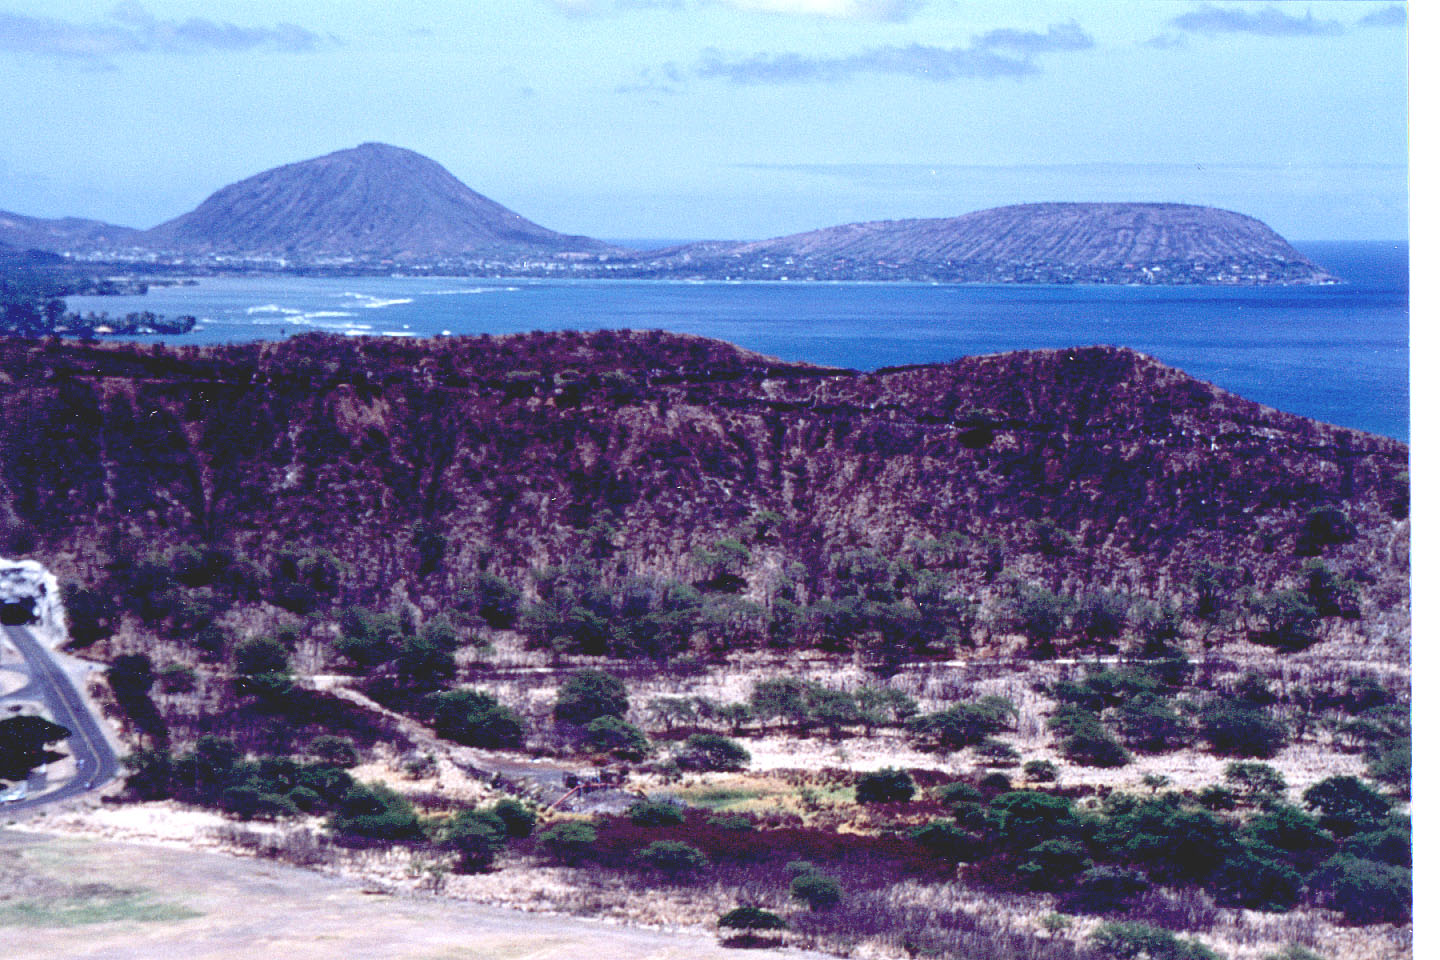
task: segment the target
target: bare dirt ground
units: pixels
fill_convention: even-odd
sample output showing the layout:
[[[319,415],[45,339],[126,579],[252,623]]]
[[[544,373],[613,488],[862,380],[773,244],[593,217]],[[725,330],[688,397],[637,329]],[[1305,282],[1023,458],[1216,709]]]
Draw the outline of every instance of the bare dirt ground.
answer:
[[[693,931],[620,927],[582,919],[526,914],[443,899],[390,895],[360,883],[277,864],[168,847],[0,830],[0,926],[8,955],[64,960],[153,960],[160,957],[184,957],[188,960],[232,960],[283,957],[287,960],[522,960],[603,956],[610,960],[706,960],[733,955],[712,936]],[[816,956],[792,950],[755,950],[746,957],[797,959]]]

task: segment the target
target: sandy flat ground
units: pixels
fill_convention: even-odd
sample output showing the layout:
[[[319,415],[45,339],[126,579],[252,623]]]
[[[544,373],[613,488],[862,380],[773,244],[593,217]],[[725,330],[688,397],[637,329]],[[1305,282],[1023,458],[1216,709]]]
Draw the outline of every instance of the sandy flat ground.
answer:
[[[620,927],[586,920],[516,912],[433,898],[396,896],[373,892],[355,883],[277,864],[157,846],[0,830],[0,936],[8,956],[118,960],[249,960],[272,957],[287,960],[481,960],[599,958],[606,960],[702,960],[737,956],[711,936],[686,930],[669,931]],[[42,913],[70,900],[81,901],[99,884],[137,904],[131,915],[89,923],[15,917],[15,907],[34,903]],[[790,950],[753,950],[742,955],[758,960],[817,956]]]

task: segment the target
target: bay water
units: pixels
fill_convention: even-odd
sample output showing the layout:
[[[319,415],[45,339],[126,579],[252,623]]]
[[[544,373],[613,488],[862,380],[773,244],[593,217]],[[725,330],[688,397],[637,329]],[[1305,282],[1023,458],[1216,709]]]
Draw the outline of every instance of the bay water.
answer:
[[[1408,246],[1403,243],[1301,244],[1302,252],[1344,280],[1338,285],[1306,287],[1180,287],[787,282],[767,283],[375,277],[354,278],[208,277],[191,286],[157,287],[144,297],[70,297],[69,309],[120,314],[140,310],[200,318],[196,330],[184,336],[129,338],[195,344],[277,339],[304,332],[417,337],[516,333],[536,330],[661,329],[716,338],[783,359],[865,370],[1012,350],[1105,344],[1131,347],[1238,394],[1282,410],[1404,440],[1409,439],[1409,327]]]

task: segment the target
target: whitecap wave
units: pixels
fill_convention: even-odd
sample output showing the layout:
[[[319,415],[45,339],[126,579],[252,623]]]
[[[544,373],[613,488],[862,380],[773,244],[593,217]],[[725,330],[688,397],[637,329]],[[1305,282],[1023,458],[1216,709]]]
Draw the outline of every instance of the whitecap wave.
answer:
[[[357,300],[360,307],[367,309],[376,309],[398,305],[412,303],[414,298],[383,298],[361,293],[347,292],[342,295]]]
[[[423,295],[431,296],[489,294],[503,292],[517,292],[522,288],[514,286],[491,286],[489,287],[481,287],[428,291],[424,291]]]
[[[253,315],[260,314],[275,315],[296,316],[305,313],[302,310],[280,306],[272,303],[246,308],[246,315]]]

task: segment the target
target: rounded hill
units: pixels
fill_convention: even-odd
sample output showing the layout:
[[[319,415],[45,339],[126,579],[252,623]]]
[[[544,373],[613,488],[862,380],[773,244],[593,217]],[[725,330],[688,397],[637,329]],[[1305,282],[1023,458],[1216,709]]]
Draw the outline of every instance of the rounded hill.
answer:
[[[855,223],[755,242],[698,244],[664,252],[657,265],[680,271],[724,272],[756,278],[821,279],[924,279],[970,282],[1189,283],[1253,284],[1335,282],[1335,278],[1307,259],[1270,227],[1253,217],[1210,207],[1169,203],[1038,203],[999,207],[950,218],[892,220]]]
[[[534,223],[469,188],[438,163],[412,151],[379,143],[366,144],[264,172],[218,190],[192,211],[143,233],[143,241],[152,248],[189,253],[241,253],[313,257],[320,256],[422,260],[452,256],[581,253],[610,249],[598,240],[561,234]]]

